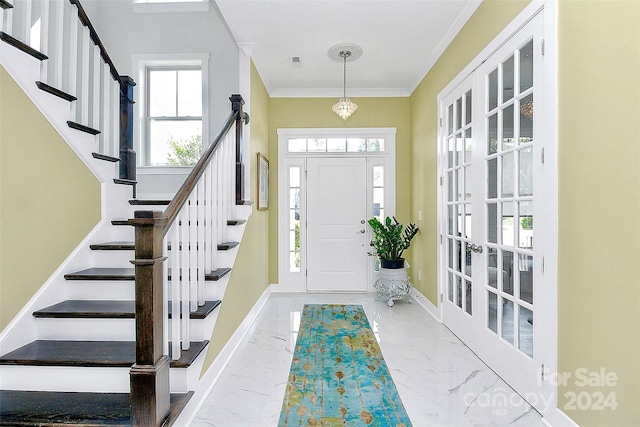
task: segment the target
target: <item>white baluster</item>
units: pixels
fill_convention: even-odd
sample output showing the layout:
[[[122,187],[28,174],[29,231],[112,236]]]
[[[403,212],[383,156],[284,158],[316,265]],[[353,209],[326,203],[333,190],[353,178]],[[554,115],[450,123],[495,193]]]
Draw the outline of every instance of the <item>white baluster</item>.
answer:
[[[170,261],[169,257],[168,244],[169,237],[171,234],[171,228],[163,240],[162,244],[163,252],[163,257],[165,258],[165,262],[163,262],[163,270],[162,274],[163,280],[163,355],[169,355],[170,327],[169,315],[168,317],[171,292],[172,287],[169,281],[169,277],[168,273]]]
[[[205,196],[205,189],[206,175],[201,177],[201,179],[198,183],[196,188],[198,204],[197,207],[197,277],[197,289],[191,297],[193,310],[197,310],[197,306],[201,306],[205,304],[204,290],[205,274],[205,255],[206,251],[205,247],[206,243],[205,232],[205,224],[206,220],[205,213],[205,207],[208,203]]]
[[[110,87],[112,88],[111,107],[111,116],[112,136],[113,134],[112,140],[109,145],[109,152],[106,154],[116,157],[120,157],[119,149],[120,127],[120,86],[119,81],[111,80]]]
[[[50,1],[43,0],[41,3],[41,8],[40,17],[41,21],[40,38],[40,51],[49,56],[50,50],[49,42],[50,38],[49,36],[50,22]],[[41,81],[48,83],[49,81],[48,70],[49,64],[49,60],[41,61]]]
[[[101,152],[108,155],[110,152],[110,145],[112,142],[112,136],[111,132],[112,130],[110,121],[111,103],[112,85],[111,87],[112,80],[109,67],[105,62],[101,62],[102,74],[101,78],[102,84],[102,93],[100,105],[101,119],[100,128],[102,131],[102,141]]]
[[[180,276],[181,258],[179,249],[180,241],[180,227],[178,218],[170,230],[170,236],[171,249],[169,258],[171,270],[171,280],[170,284],[171,292],[171,304],[172,310],[171,329],[172,351],[172,359],[175,360],[179,359],[181,354],[181,345],[180,310],[181,306],[180,301],[180,295],[181,289]]]
[[[88,27],[82,25],[81,58],[81,77],[80,75],[81,87],[80,95],[77,100],[81,103],[81,108],[80,123],[84,125],[89,125],[89,115],[90,97],[91,95],[89,90],[90,66],[90,46],[91,42],[90,37],[90,33]]]
[[[77,122],[77,106],[80,101],[81,93],[78,89],[77,83],[78,57],[78,36],[80,23],[78,17],[78,11],[75,5],[73,5],[68,9],[66,22],[69,23],[69,57],[68,66],[69,73],[68,78],[69,92],[79,98],[78,101],[71,103],[71,115]]]
[[[33,7],[32,0],[22,0],[23,6],[21,23],[19,24],[22,28],[16,34],[20,34],[20,40],[31,47],[31,40],[32,18],[32,9]]]
[[[211,199],[211,212],[210,241],[210,254],[211,270],[214,270],[219,267],[217,258],[218,226],[218,213],[217,209],[218,203],[217,193],[218,189],[218,175],[219,171],[218,164],[218,153],[215,153],[211,163],[210,189]]]
[[[101,85],[101,59],[100,50],[97,45],[93,45],[93,70],[92,81],[93,85],[92,92],[92,113],[91,126],[96,129],[102,130],[100,124],[100,105],[102,104],[100,87]],[[104,142],[105,144],[104,136],[101,136],[102,142],[100,145],[100,152],[104,154]]]
[[[54,11],[52,15],[54,16],[53,22],[52,41],[55,45],[55,49],[52,49],[53,54],[50,59],[52,62],[53,73],[51,82],[53,86],[62,90],[63,88],[63,65],[67,63],[64,59],[64,36],[65,8],[68,4],[68,2],[63,0],[59,0],[51,4],[54,6]],[[72,95],[76,92],[69,91]]]
[[[197,197],[197,183],[189,199],[190,203],[190,213],[189,217],[190,221],[189,234],[190,247],[189,248],[189,296],[188,300],[189,304],[189,312],[197,310],[198,265],[198,253],[197,249],[198,241],[198,205],[200,202]]]
[[[183,316],[179,317],[181,325],[181,333],[182,349],[186,351],[189,347],[189,289],[190,285],[189,280],[189,247],[190,243],[189,222],[189,213],[191,208],[188,202],[186,202],[179,217],[182,222],[182,226],[181,241],[176,244],[176,250],[180,250],[181,266],[181,310],[180,312]]]
[[[216,159],[218,166],[216,193],[217,204],[216,205],[216,229],[216,244],[222,243],[222,232],[223,202],[222,193],[224,186],[224,172],[225,170],[223,160],[223,156],[222,152],[219,152]]]
[[[15,13],[15,5],[14,3],[14,8],[5,10],[4,12],[3,19],[3,31],[9,35],[13,35],[13,17]]]

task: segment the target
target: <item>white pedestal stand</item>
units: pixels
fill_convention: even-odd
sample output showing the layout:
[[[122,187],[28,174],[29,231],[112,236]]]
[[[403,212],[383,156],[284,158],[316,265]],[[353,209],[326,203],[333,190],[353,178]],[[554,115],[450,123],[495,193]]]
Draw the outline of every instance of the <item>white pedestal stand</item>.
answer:
[[[411,292],[411,284],[408,279],[406,268],[392,269],[380,268],[379,277],[374,284],[377,295],[387,300],[388,305],[389,307],[393,306],[395,301],[403,298]]]

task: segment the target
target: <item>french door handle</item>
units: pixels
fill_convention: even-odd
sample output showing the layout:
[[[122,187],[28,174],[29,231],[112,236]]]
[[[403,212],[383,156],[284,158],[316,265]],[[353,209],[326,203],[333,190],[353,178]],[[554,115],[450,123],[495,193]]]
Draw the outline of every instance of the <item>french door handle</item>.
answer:
[[[480,245],[472,244],[469,246],[472,251],[476,253],[482,253],[483,251],[483,247]]]
[[[358,232],[363,234],[366,233],[366,230],[363,229]]]

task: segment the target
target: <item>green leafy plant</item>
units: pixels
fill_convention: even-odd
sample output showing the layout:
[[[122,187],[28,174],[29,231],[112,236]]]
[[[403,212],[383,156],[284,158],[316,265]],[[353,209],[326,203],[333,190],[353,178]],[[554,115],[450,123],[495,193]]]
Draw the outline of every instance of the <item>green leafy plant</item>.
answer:
[[[190,166],[195,165],[201,156],[202,150],[202,139],[201,135],[193,135],[187,140],[176,140],[171,136],[169,142],[170,151],[167,156],[167,160],[170,165],[179,166]]]
[[[418,229],[414,224],[410,223],[405,227],[394,217],[386,217],[384,224],[376,216],[368,221],[369,224],[373,231],[373,238],[369,245],[374,249],[369,255],[376,255],[382,260],[400,260],[404,251],[409,248],[411,241],[418,231]]]
[[[521,228],[524,230],[532,230],[533,228],[533,217],[531,216],[521,217]]]

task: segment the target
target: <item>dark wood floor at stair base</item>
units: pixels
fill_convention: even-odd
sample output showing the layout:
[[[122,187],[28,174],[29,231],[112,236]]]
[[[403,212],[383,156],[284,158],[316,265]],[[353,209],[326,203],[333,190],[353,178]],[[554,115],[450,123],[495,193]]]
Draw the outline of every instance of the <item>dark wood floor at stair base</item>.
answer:
[[[83,318],[87,319],[98,318],[114,318],[135,319],[135,301],[97,300],[67,300],[42,309],[34,312],[33,316],[39,318]],[[200,307],[195,311],[190,313],[190,319],[205,319],[222,301],[216,300],[214,301],[206,301],[204,305]],[[171,304],[169,304],[169,319],[172,315]]]
[[[129,394],[123,393],[80,393],[58,392],[20,391],[0,390],[0,426],[71,426],[76,425],[89,426],[131,426],[131,399]],[[193,392],[181,394],[171,394],[170,407],[170,414],[165,425],[171,426],[179,414],[192,396]]]
[[[0,357],[0,364],[7,365],[34,366],[61,366],[96,367],[131,367],[135,362],[135,341],[67,341],[37,340]],[[171,361],[171,368],[184,368],[189,366],[204,349],[208,345],[208,341],[196,342],[192,341],[188,350],[183,350],[180,359]]]

